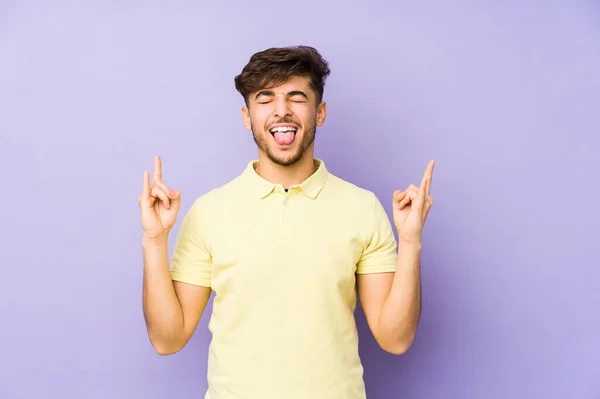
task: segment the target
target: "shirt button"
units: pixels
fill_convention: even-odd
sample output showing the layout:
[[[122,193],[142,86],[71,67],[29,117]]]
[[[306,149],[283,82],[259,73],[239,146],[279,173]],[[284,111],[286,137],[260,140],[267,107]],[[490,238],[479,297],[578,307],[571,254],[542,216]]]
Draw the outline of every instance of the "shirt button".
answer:
[[[284,224],[288,224],[288,219],[284,219],[283,222]]]
[[[283,203],[284,206],[287,206],[288,205],[288,201],[286,200],[284,200]]]

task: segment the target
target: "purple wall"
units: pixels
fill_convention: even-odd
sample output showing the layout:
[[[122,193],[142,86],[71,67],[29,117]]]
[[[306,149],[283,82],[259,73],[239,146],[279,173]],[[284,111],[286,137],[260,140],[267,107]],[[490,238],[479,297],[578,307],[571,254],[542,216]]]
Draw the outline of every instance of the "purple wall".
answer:
[[[370,399],[412,398],[475,399],[479,398],[600,399],[600,227],[598,200],[600,192],[600,8],[597,3],[572,0],[568,2],[478,2],[415,2],[354,6],[313,1],[199,5],[191,2],[84,2],[0,3],[0,168],[2,172],[0,272],[0,398],[203,398],[209,333],[205,316],[190,344],[176,356],[158,357],[147,340],[141,306],[141,231],[137,201],[145,168],[151,168],[154,153],[162,155],[166,182],[182,191],[185,210],[196,197],[236,176],[256,153],[251,137],[243,128],[240,115],[241,100],[232,81],[253,52],[267,47],[302,43],[316,46],[329,59],[333,72],[325,93],[330,116],[317,135],[317,152],[333,173],[376,192],[389,211],[392,190],[419,182],[428,159],[437,159],[432,192],[436,201],[424,234],[423,274],[424,308],[417,340],[407,355],[396,357],[380,351],[369,334],[361,311],[357,312]]]

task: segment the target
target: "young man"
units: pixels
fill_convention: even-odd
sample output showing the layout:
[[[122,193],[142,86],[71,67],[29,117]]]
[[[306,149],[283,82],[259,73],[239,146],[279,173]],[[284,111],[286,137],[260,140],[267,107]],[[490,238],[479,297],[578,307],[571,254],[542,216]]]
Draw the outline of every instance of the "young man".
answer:
[[[325,79],[330,72],[327,62],[311,47],[271,48],[253,55],[234,83],[246,102],[242,112],[244,126],[251,131],[258,148],[258,159],[250,162],[245,170],[234,179],[196,199],[182,221],[171,262],[168,258],[167,239],[180,207],[180,192],[170,189],[163,180],[160,158],[156,156],[152,183],[146,170],[140,203],[143,232],[144,272],[143,305],[150,340],[157,353],[165,355],[182,350],[192,335],[213,290],[215,294],[209,328],[213,335],[209,351],[207,398],[290,399],[355,399],[366,398],[354,316],[356,284],[369,327],[380,346],[392,354],[402,354],[412,345],[420,314],[420,268],[421,232],[432,202],[430,188],[434,161],[428,165],[420,185],[393,192],[393,217],[400,239],[396,242],[390,221],[376,196],[329,173],[322,160],[313,158],[315,130],[325,122],[326,105],[322,98]]]

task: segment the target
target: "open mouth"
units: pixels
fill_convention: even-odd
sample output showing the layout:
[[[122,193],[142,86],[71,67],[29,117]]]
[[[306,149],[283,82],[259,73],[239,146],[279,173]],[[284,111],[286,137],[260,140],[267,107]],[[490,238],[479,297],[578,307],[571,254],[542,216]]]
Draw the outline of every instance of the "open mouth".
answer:
[[[276,125],[270,129],[270,132],[274,138],[277,144],[282,145],[290,145],[294,141],[296,133],[298,129],[295,125]]]

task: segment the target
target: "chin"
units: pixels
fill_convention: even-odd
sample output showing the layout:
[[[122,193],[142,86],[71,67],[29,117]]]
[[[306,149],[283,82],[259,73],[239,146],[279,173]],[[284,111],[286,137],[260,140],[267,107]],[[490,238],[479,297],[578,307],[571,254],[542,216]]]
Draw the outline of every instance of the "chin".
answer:
[[[283,156],[274,154],[271,152],[267,152],[267,157],[274,163],[281,166],[290,166],[295,164],[301,160],[304,154],[302,153],[289,154]]]

